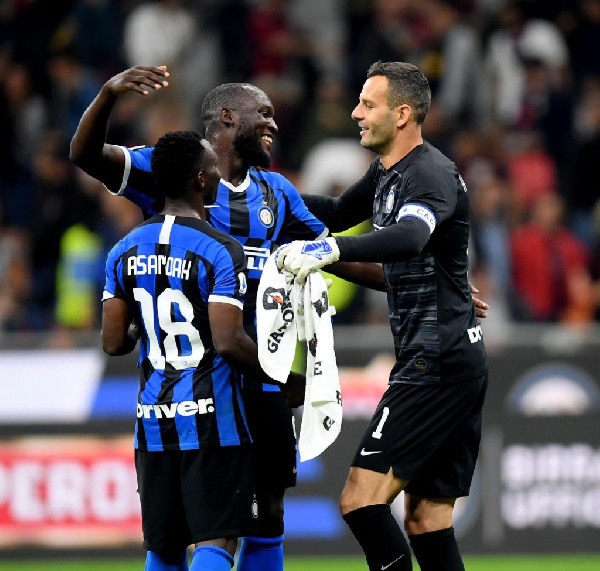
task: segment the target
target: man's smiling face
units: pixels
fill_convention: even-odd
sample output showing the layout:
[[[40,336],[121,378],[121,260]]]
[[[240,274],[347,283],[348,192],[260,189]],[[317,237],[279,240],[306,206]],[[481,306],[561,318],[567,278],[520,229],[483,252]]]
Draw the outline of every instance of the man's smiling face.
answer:
[[[367,79],[363,86],[359,99],[359,103],[352,112],[352,118],[357,121],[360,128],[361,145],[381,155],[392,143],[397,133],[395,117],[395,110],[390,109],[388,101],[388,79],[383,76],[374,76]]]
[[[271,147],[278,129],[274,119],[274,109],[272,103],[265,93],[257,88],[248,89],[248,97],[238,111],[239,119],[238,128],[233,143],[234,148],[239,157],[250,166],[269,168],[271,163]]]

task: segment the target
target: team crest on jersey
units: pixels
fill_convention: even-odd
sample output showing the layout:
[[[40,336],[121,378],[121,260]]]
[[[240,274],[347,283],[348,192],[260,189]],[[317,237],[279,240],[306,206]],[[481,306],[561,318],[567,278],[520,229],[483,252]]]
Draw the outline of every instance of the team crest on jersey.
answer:
[[[387,196],[386,202],[385,213],[389,213],[392,211],[394,204],[395,195],[394,194],[395,189],[395,185],[392,185],[389,192]]]
[[[272,210],[268,206],[264,205],[258,210],[258,217],[260,221],[265,227],[269,228],[273,226],[274,220],[274,215]]]
[[[415,362],[414,367],[417,371],[418,372],[423,372],[427,371],[428,367],[427,361],[426,360],[422,358],[418,358]]]

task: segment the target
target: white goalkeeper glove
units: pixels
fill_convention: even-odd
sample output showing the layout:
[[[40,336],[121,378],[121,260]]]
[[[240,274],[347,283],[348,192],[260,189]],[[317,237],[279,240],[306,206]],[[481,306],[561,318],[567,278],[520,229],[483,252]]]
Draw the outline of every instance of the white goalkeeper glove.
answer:
[[[339,260],[340,253],[336,242],[334,238],[330,237],[325,239],[316,241],[295,241],[291,243],[280,247],[276,252],[275,260],[279,269],[284,268],[294,274],[300,283],[304,283],[309,272],[323,267]]]

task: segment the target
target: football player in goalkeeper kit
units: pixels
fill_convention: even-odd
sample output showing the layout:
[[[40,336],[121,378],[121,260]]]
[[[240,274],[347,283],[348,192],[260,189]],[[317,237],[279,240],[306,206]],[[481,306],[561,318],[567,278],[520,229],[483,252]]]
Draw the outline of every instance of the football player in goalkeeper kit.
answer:
[[[452,526],[452,513],[456,498],[468,495],[477,457],[481,432],[481,414],[487,386],[487,355],[467,281],[469,224],[469,203],[467,189],[454,163],[422,138],[421,129],[432,99],[427,79],[414,65],[398,62],[377,62],[371,66],[352,117],[358,122],[362,146],[378,154],[365,175],[336,198],[309,195],[304,199],[310,210],[334,232],[354,226],[372,214],[375,231],[359,237],[330,237],[314,242],[296,242],[278,248],[277,262],[304,280],[309,272],[337,261],[382,262],[385,274],[390,320],[397,358],[389,378],[389,388],[384,394],[358,446],[340,499],[342,516],[363,549],[371,571],[412,570],[410,548],[389,507],[401,491],[405,490],[405,532],[422,571],[455,571],[464,569]]]

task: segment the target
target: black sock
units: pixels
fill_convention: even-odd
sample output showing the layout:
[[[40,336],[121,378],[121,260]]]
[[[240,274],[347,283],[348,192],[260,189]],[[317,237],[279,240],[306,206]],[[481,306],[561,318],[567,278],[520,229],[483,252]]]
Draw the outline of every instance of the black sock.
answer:
[[[412,571],[411,553],[407,542],[391,512],[390,506],[382,504],[368,506],[352,511],[343,516],[344,519],[361,546],[365,555],[370,571]]]
[[[464,567],[454,533],[453,527],[445,529],[409,536],[410,543],[416,558],[422,571],[464,571]]]

